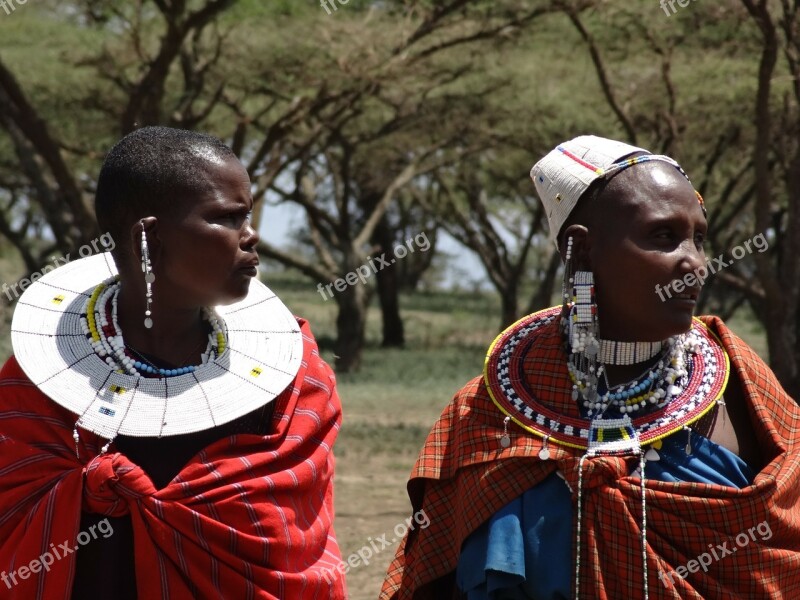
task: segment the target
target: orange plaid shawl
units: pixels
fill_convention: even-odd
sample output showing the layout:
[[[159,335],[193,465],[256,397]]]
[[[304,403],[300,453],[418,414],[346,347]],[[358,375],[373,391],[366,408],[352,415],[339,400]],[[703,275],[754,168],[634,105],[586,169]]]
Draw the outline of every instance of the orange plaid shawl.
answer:
[[[12,356],[0,373],[0,576],[0,598],[49,600],[68,599],[72,594],[75,553],[63,550],[79,540],[81,510],[112,516],[131,515],[134,532],[137,591],[140,598],[159,599],[212,598],[266,600],[343,600],[346,596],[339,549],[333,532],[332,448],[340,427],[341,409],[331,368],[321,359],[307,323],[299,318],[305,353],[296,379],[275,401],[274,431],[266,436],[236,435],[216,441],[193,458],[167,486],[157,491],[144,471],[120,453],[97,454],[106,441],[83,430],[78,461],[72,434],[76,416],[54,403],[31,383]],[[29,568],[31,561],[62,548],[47,570]]]
[[[800,598],[800,445],[800,409],[780,386],[770,369],[715,316],[702,319],[718,335],[731,359],[732,376],[738,376],[765,464],[752,485],[741,490],[714,485],[647,481],[647,552],[650,598],[671,599],[734,598]],[[564,475],[576,498],[578,461],[583,451],[550,444],[551,460],[543,462],[537,456],[543,442],[510,423],[511,445],[503,450],[498,442],[503,431],[503,415],[491,400],[481,378],[473,379],[458,393],[431,430],[407,484],[414,511],[425,510],[431,526],[409,532],[389,568],[380,596],[384,600],[459,598],[453,575],[464,539],[495,512],[558,468]],[[601,599],[640,598],[643,587],[640,480],[627,476],[637,458],[599,457],[584,462],[583,532],[581,543],[581,598]],[[530,388],[541,397],[556,398],[557,410],[574,411],[557,322],[526,360],[526,372],[531,374]],[[670,573],[713,548],[719,557],[704,571],[690,574],[684,579],[673,575],[674,584],[658,579],[659,571]],[[769,541],[758,538],[728,554],[716,547],[731,548],[735,537],[766,520],[772,533]]]

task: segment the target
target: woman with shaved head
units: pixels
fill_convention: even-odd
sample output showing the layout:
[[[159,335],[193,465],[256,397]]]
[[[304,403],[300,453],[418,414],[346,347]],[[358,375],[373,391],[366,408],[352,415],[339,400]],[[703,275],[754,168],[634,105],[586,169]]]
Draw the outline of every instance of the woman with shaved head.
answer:
[[[345,599],[340,555],[333,528],[332,447],[339,431],[341,409],[331,368],[321,359],[307,321],[295,317],[256,277],[258,235],[250,223],[253,200],[247,171],[229,148],[212,136],[164,127],[145,127],[126,136],[111,149],[101,169],[96,192],[97,223],[117,241],[113,252],[78,260],[49,273],[27,289],[16,308],[12,328],[13,355],[0,371],[0,597],[24,600],[228,599]]]
[[[703,200],[676,161],[620,142],[583,135],[560,145],[532,167],[531,175],[565,267],[562,305],[531,314],[505,330],[488,350],[484,374],[464,386],[436,423],[412,472],[409,491],[414,511],[425,510],[432,525],[407,535],[388,571],[381,599],[457,599],[800,598],[800,410],[758,356],[717,318],[692,316],[707,269],[703,246],[708,227]]]

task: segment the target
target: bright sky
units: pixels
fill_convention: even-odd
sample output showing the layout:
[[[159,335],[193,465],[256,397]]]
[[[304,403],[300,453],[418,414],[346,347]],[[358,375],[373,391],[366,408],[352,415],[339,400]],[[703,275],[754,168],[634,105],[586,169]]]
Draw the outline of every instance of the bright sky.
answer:
[[[472,289],[474,281],[480,282],[480,288],[491,289],[484,267],[472,251],[467,249],[446,234],[440,233],[440,238],[437,244],[437,250],[451,255],[445,274],[445,286],[450,287],[458,283],[461,288]],[[305,224],[305,214],[302,208],[289,202],[285,202],[275,206],[265,206],[259,233],[263,239],[283,250],[291,244],[291,232],[296,230]]]

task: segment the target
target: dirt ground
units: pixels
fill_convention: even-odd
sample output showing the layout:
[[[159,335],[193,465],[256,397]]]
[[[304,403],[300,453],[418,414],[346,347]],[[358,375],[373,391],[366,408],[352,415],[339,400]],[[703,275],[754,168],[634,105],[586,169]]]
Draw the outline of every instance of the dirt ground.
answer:
[[[364,557],[373,552],[375,556],[367,557],[368,564],[363,564],[360,559],[351,563],[359,565],[348,571],[346,578],[351,600],[376,600],[387,568],[393,557],[400,540],[396,538],[395,528],[402,532],[406,518],[411,517],[411,507],[404,487],[414,459],[409,457],[404,461],[405,467],[401,467],[395,457],[379,454],[369,458],[362,455],[344,456],[337,459],[337,470],[335,483],[336,503],[336,519],[335,526],[343,557],[346,562],[349,556],[361,550]],[[391,543],[389,547],[384,547],[384,540]]]

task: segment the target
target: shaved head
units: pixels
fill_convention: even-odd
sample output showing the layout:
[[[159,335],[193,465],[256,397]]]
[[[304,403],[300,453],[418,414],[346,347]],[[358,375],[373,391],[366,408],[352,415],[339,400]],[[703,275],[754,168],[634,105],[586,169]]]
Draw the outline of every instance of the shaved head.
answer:
[[[215,137],[191,131],[164,127],[144,127],[127,135],[114,146],[106,157],[99,176],[95,198],[95,213],[101,229],[110,233],[117,244],[115,255],[121,255],[129,246],[127,233],[136,221],[147,216],[177,214],[183,204],[208,191],[211,186],[209,173],[235,156],[231,149]]]

